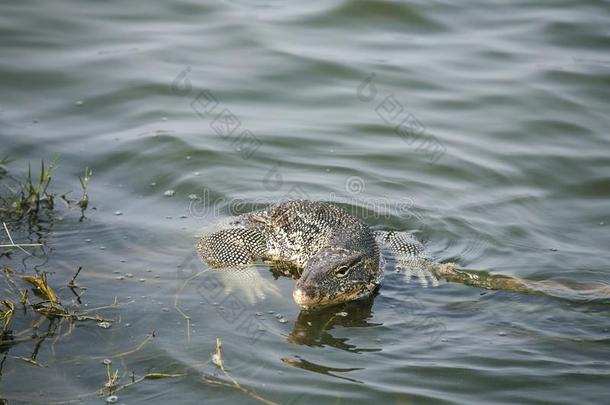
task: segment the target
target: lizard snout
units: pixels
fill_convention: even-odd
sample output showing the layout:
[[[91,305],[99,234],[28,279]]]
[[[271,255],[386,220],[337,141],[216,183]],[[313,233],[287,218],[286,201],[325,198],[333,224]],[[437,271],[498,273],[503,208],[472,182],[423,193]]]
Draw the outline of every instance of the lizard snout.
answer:
[[[300,306],[304,307],[308,307],[314,305],[318,300],[318,292],[316,286],[310,284],[301,286],[298,282],[293,291],[293,298],[296,303]]]

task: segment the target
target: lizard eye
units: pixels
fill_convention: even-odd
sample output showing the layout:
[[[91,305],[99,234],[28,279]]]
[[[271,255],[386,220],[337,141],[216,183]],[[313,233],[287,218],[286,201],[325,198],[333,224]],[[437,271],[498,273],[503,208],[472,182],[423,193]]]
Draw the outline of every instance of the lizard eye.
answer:
[[[336,270],[336,273],[337,277],[342,277],[346,276],[349,271],[350,268],[348,266],[344,265],[341,265],[343,266],[339,266]]]

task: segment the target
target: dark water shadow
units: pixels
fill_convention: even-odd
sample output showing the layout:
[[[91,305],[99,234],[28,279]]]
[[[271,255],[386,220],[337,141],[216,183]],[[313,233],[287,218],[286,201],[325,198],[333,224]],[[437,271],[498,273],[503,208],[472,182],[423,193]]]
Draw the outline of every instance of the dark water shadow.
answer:
[[[381,348],[361,348],[349,343],[349,338],[337,337],[333,336],[331,332],[336,326],[351,327],[368,327],[382,325],[377,323],[373,323],[369,321],[372,317],[372,306],[376,294],[361,300],[341,304],[311,311],[301,311],[295,321],[293,330],[289,335],[287,339],[290,343],[312,347],[321,347],[328,346],[354,353],[381,351]]]
[[[314,372],[320,374],[326,375],[337,378],[357,383],[365,383],[362,381],[358,380],[347,377],[334,374],[335,373],[342,373],[360,370],[362,370],[365,368],[337,368],[329,367],[302,359],[298,355],[293,358],[285,357],[280,360],[285,364],[308,371]]]

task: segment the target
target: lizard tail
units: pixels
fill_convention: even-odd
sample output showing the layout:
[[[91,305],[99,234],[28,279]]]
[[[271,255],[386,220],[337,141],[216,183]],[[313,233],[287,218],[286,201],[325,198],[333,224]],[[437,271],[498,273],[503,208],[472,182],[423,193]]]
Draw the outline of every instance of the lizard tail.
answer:
[[[491,273],[486,271],[478,270],[460,269],[456,267],[455,263],[443,263],[429,262],[428,270],[437,278],[448,281],[491,290],[505,290],[523,293],[540,294],[576,301],[610,300],[610,286],[603,284],[591,284],[587,285],[583,284],[571,287],[552,281],[539,281],[529,280],[517,277]]]

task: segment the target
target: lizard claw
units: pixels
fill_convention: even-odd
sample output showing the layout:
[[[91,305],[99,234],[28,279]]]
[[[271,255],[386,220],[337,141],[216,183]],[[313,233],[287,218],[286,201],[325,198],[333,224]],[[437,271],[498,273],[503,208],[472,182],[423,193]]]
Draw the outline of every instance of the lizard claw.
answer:
[[[418,274],[419,278],[420,278],[420,282],[422,282],[421,280],[425,280],[425,287],[429,286],[428,285],[428,279],[432,287],[438,287],[439,283],[438,280],[429,269],[425,268],[420,268]]]

